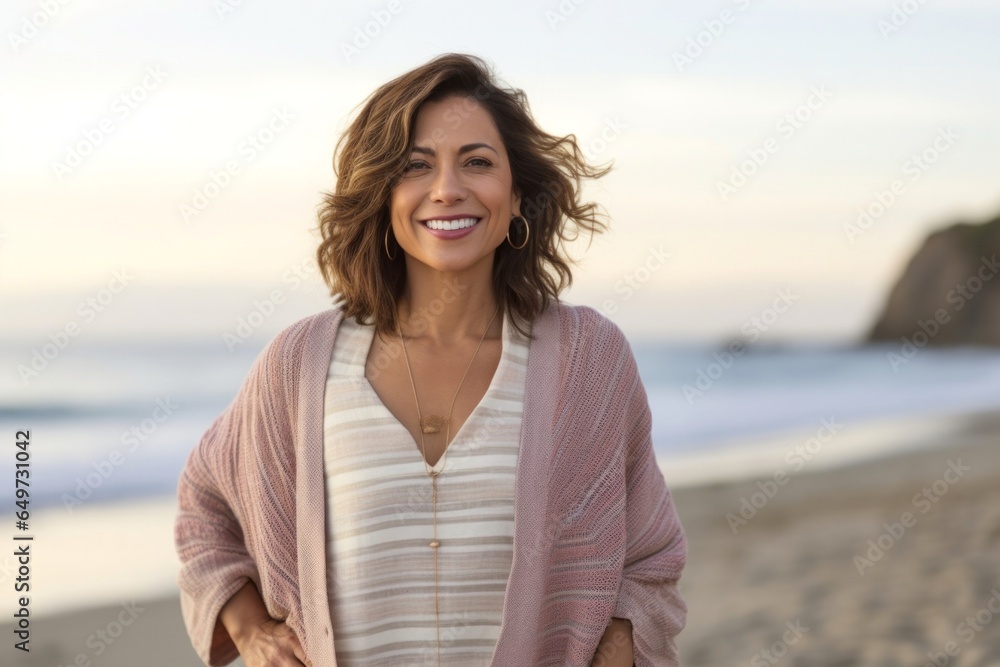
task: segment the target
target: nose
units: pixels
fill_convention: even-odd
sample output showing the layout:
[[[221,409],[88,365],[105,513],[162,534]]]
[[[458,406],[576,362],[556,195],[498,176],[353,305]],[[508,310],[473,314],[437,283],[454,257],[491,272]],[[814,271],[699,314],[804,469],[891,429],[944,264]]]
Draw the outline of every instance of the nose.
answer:
[[[433,179],[430,193],[430,197],[432,201],[444,203],[448,203],[464,199],[466,195],[466,190],[460,179],[456,169],[451,164],[443,164],[437,168]]]

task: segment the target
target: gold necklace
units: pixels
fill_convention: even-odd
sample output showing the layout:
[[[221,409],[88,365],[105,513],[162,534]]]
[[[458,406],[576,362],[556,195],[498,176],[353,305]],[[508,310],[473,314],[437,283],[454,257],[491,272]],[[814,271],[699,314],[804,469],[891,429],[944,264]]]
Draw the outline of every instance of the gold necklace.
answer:
[[[436,619],[438,666],[441,664],[440,653],[440,636],[438,590],[438,577],[437,556],[440,543],[437,538],[436,525],[436,504],[437,492],[436,483],[439,473],[443,471],[443,467],[439,470],[434,470],[434,466],[428,466],[425,456],[424,434],[438,432],[442,423],[447,425],[445,445],[440,462],[444,460],[449,443],[451,418],[455,401],[466,376],[471,368],[488,331],[500,310],[499,304],[497,309],[486,328],[467,369],[457,388],[450,407],[448,418],[438,415],[429,415],[425,427],[425,420],[421,417],[419,403],[405,344],[397,317],[397,330],[403,350],[408,372],[412,387],[420,425],[421,455],[427,473],[431,476],[433,491],[433,538],[429,545],[434,551],[435,589],[435,613]]]

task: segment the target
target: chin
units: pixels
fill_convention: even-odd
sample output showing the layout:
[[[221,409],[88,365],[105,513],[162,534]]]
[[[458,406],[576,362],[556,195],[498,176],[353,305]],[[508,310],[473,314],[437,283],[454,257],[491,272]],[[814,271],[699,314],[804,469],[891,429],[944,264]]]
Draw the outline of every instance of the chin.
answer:
[[[480,257],[456,257],[426,256],[417,260],[430,269],[445,273],[456,273],[475,269],[485,261],[492,261],[492,255]]]

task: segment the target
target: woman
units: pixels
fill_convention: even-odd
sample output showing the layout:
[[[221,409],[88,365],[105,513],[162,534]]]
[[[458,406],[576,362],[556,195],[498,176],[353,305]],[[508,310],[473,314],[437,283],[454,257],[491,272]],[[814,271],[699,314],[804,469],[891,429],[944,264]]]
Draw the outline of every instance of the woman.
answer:
[[[557,296],[572,280],[561,241],[606,228],[595,216],[596,205],[577,201],[580,179],[605,175],[585,164],[574,138],[550,136],[535,125],[522,92],[498,86],[483,60],[448,53],[382,86],[371,95],[337,146],[337,185],[321,207],[318,264],[338,304],[285,329],[262,351],[234,401],[209,429],[190,456],[180,479],[176,542],[182,565],[179,579],[184,620],[199,656],[208,665],[229,664],[239,652],[248,667],[283,665],[677,665],[674,637],[684,626],[687,610],[676,586],[686,559],[686,539],[651,447],[651,414],[630,347],[619,328],[591,308],[561,303]]]

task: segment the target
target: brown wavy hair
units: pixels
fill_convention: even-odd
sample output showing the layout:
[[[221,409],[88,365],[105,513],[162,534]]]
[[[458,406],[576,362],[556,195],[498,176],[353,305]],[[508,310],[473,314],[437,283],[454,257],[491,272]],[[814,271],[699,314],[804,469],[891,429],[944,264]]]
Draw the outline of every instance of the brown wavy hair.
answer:
[[[372,318],[379,332],[396,330],[397,304],[405,284],[405,262],[401,251],[391,261],[384,250],[384,235],[390,223],[391,192],[410,159],[416,116],[422,104],[458,95],[474,99],[490,114],[509,156],[514,192],[521,195],[521,214],[531,229],[526,246],[519,250],[504,242],[495,251],[492,281],[494,297],[520,333],[529,335],[519,321],[533,321],[572,281],[570,263],[578,263],[564,252],[564,242],[575,240],[584,229],[592,236],[609,228],[598,216],[607,217],[595,203],[578,201],[582,177],[601,178],[613,167],[598,169],[587,164],[573,133],[560,138],[542,131],[534,121],[524,91],[499,84],[485,60],[468,54],[445,53],[379,87],[363,101],[361,111],[338,140],[334,153],[335,190],[324,194],[318,215],[321,240],[316,261],[332,295],[347,317],[353,316],[364,325]],[[523,232],[517,234],[512,224],[510,237],[518,245],[523,244]]]

